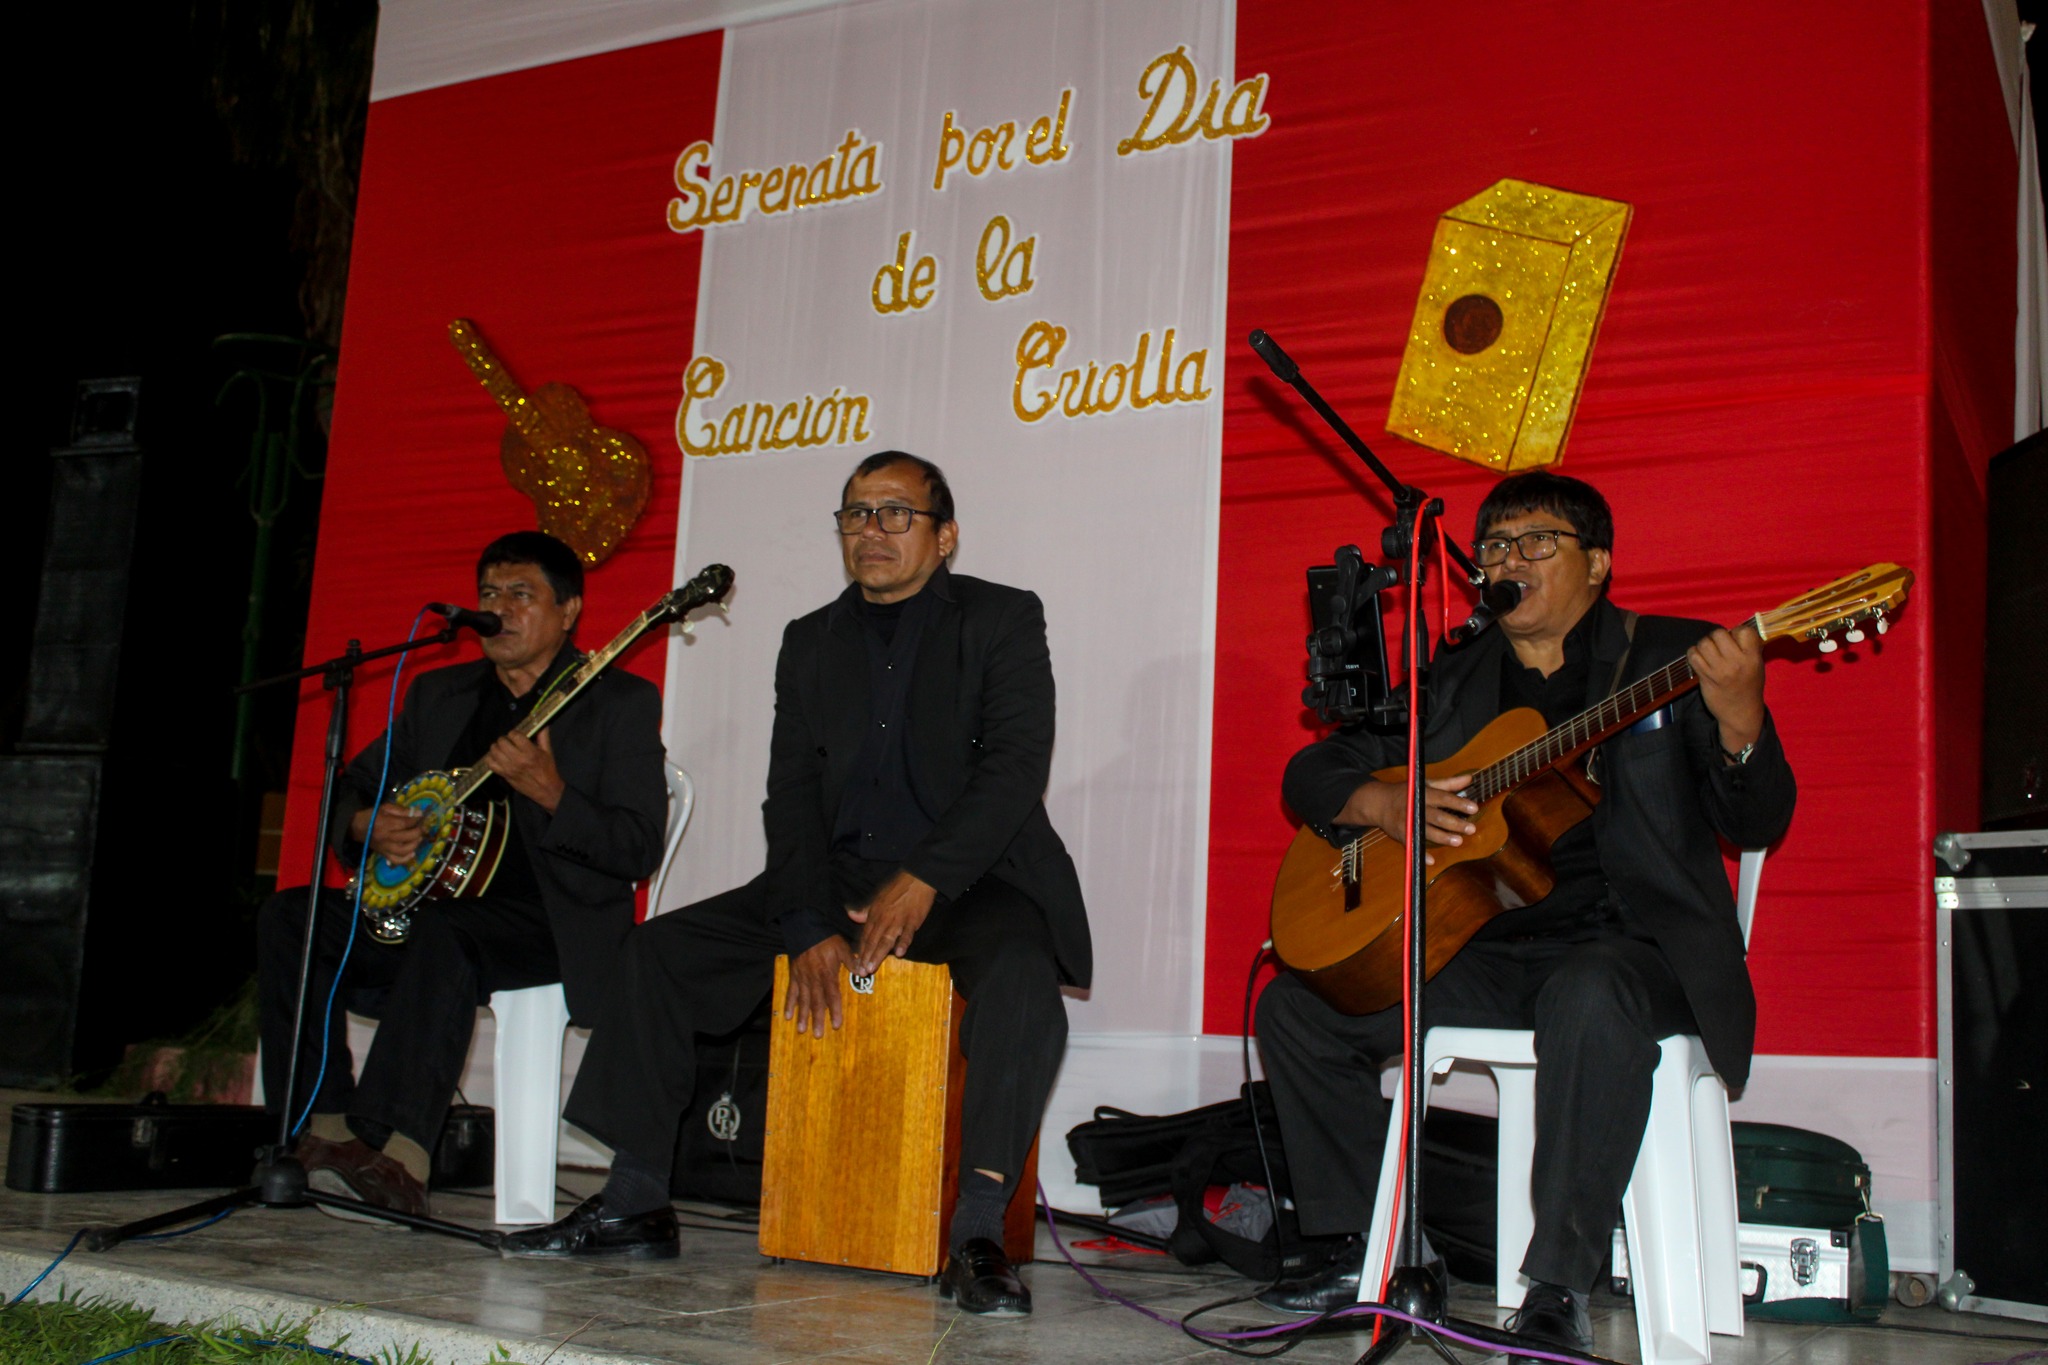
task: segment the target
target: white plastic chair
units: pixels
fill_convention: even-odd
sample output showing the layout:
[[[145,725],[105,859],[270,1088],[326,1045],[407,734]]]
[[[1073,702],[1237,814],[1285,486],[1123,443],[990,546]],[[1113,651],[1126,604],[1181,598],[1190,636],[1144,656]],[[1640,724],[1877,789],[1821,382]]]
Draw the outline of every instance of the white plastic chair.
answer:
[[[1727,1092],[1696,1035],[1662,1039],[1646,1132],[1624,1198],[1623,1209],[1640,1351],[1645,1365],[1701,1365],[1711,1359],[1710,1333],[1740,1337],[1744,1330],[1737,1239],[1737,1208]],[[1531,1031],[1446,1027],[1427,1030],[1423,1073],[1434,1078],[1460,1060],[1489,1068],[1499,1090],[1496,1303],[1518,1308],[1530,1282],[1517,1270],[1535,1229],[1530,1185],[1534,1142],[1535,1041]],[[1397,1082],[1360,1293],[1362,1302],[1378,1294],[1392,1222],[1401,1211],[1393,1194],[1399,1172],[1398,1129],[1405,1106],[1405,1077]],[[1737,913],[1746,944],[1749,938],[1764,856],[1762,849],[1741,853]]]
[[[541,986],[493,993],[487,1004],[495,1018],[495,1222],[510,1225],[536,1224],[553,1221],[562,1095],[562,1047],[570,1017],[560,983]],[[649,915],[656,914],[692,810],[695,792],[689,775],[671,760],[663,765],[672,800],[664,855],[648,898]]]

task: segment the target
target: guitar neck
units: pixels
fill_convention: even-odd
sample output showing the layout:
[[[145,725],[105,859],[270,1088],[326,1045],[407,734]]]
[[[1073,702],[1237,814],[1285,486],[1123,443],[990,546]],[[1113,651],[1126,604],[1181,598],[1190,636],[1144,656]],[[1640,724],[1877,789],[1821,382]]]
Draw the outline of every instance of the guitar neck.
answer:
[[[1683,655],[1569,720],[1547,731],[1541,738],[1514,751],[1477,773],[1470,789],[1473,800],[1483,802],[1515,788],[1537,774],[1574,757],[1624,729],[1699,684],[1688,655]],[[1745,623],[1761,636],[1767,632],[1761,615]]]
[[[509,375],[478,331],[466,320],[459,319],[449,327],[450,340],[474,375],[522,434],[531,434],[539,420],[525,392]]]
[[[648,629],[663,617],[664,612],[651,611],[643,613],[613,640],[587,658],[572,672],[551,687],[515,731],[531,740],[582,690]],[[467,770],[456,786],[453,800],[458,803],[465,800],[494,774],[479,764]]]

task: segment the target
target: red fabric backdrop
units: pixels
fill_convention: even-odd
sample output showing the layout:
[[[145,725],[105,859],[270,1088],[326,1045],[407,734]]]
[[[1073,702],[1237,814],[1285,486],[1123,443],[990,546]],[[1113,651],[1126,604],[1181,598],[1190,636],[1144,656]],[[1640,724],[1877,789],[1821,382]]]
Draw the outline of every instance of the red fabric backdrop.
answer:
[[[1800,816],[1767,870],[1753,958],[1766,1052],[1930,1055],[1932,1007],[1925,848],[1936,828],[1972,825],[1982,619],[1982,471],[2010,425],[2013,280],[2012,150],[1978,6],[1927,1],[1867,6],[1637,4],[1318,6],[1248,0],[1239,5],[1238,74],[1270,73],[1270,131],[1235,146],[1205,1024],[1236,1031],[1246,959],[1264,934],[1271,875],[1292,828],[1276,794],[1281,765],[1314,732],[1301,709],[1302,570],[1347,540],[1370,548],[1388,510],[1374,483],[1242,344],[1250,327],[1269,328],[1398,473],[1445,496],[1462,535],[1489,476],[1380,432],[1436,216],[1504,175],[1625,200],[1637,209],[1563,468],[1600,484],[1618,513],[1617,599],[1632,608],[1733,620],[1877,558],[1909,563],[1922,587],[1885,643],[1826,661],[1792,650],[1772,666],[1769,694],[1802,780]],[[400,636],[422,600],[467,597],[474,554],[488,536],[533,520],[495,466],[501,418],[444,339],[450,318],[471,316],[524,385],[559,379],[583,390],[600,422],[639,433],[655,463],[654,499],[622,550],[592,574],[583,635],[600,642],[670,583],[680,462],[669,434],[694,320],[700,237],[672,235],[661,220],[676,150],[712,135],[722,42],[714,33],[379,101],[371,116],[307,657]],[[284,875],[303,875],[325,715],[316,687],[301,712]],[[381,726],[389,665],[364,670],[350,730],[359,745]],[[651,641],[625,665],[660,681],[663,654]]]
[[[670,233],[663,218],[678,148],[712,136],[723,37],[711,33],[381,101],[371,107],[308,641],[309,660],[336,654],[352,634],[371,644],[401,638],[424,600],[474,601],[474,557],[493,535],[536,524],[532,506],[502,478],[496,450],[505,421],[445,338],[448,321],[471,317],[514,377],[529,390],[553,379],[580,389],[599,423],[636,433],[648,448],[655,476],[650,504],[623,545],[589,575],[580,638],[601,644],[671,585],[680,469],[672,434],[681,366],[691,353],[701,238]],[[282,878],[304,877],[328,710],[316,685],[302,694]],[[388,662],[363,670],[351,711],[351,746],[365,743],[381,730],[391,672]],[[660,683],[666,666],[659,639],[645,640],[623,665]],[[473,641],[413,654],[407,670],[474,656]]]
[[[1975,719],[1981,623],[1981,495],[1968,492],[2010,421],[2013,300],[2011,155],[1989,43],[1976,7],[1949,5],[1934,43],[1923,6],[1660,5],[1374,6],[1368,24],[1349,6],[1240,6],[1238,73],[1270,72],[1269,132],[1235,149],[1205,1026],[1235,1032],[1249,953],[1264,935],[1272,871],[1292,829],[1276,793],[1281,765],[1315,733],[1300,707],[1304,569],[1347,540],[1371,550],[1389,509],[1376,484],[1247,349],[1245,332],[1266,327],[1397,473],[1444,496],[1462,536],[1490,476],[1381,432],[1436,215],[1505,175],[1631,202],[1636,211],[1563,467],[1605,490],[1617,513],[1616,600],[1635,609],[1732,621],[1878,558],[1910,564],[1924,587],[1884,643],[1825,661],[1794,650],[1772,665],[1767,691],[1802,783],[1794,829],[1767,866],[1751,961],[1762,1001],[1761,1050],[1852,1055],[1932,1055],[1926,851],[1937,822],[1969,828],[1975,815]],[[1953,230],[1937,272],[1954,355],[1942,378],[1943,405],[1971,416],[1931,430],[1929,218]],[[1933,126],[1951,150],[1933,157],[1972,209],[1929,206],[1930,85],[1951,97]]]

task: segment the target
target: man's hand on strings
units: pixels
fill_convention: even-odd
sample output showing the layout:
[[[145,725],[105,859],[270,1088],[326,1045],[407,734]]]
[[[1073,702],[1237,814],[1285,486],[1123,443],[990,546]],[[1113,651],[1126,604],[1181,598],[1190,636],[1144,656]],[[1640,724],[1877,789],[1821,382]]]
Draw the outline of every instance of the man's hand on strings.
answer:
[[[386,802],[376,809],[373,828],[371,810],[366,808],[357,812],[351,820],[349,828],[350,837],[360,844],[367,837],[371,851],[396,865],[410,865],[426,837],[426,817],[408,807]]]
[[[526,796],[551,814],[555,811],[566,788],[555,764],[549,731],[542,729],[537,743],[515,731],[509,732],[494,743],[483,759],[483,765],[499,775],[517,792]]]
[[[1464,838],[1477,832],[1471,819],[1479,809],[1477,803],[1460,794],[1470,786],[1475,775],[1471,772],[1424,780],[1426,842],[1437,845],[1460,846]],[[1372,779],[1358,786],[1334,821],[1338,824],[1378,828],[1399,842],[1406,843],[1408,816],[1406,784]],[[1425,852],[1425,862],[1433,865],[1434,859]]]
[[[783,1013],[785,1018],[794,1020],[798,1035],[809,1032],[815,1037],[823,1037],[827,1019],[835,1030],[842,1026],[843,1017],[840,987],[853,963],[853,953],[846,940],[836,933],[829,935],[811,948],[791,960]]]
[[[1728,754],[1738,754],[1762,735],[1765,714],[1762,640],[1747,624],[1734,631],[1716,629],[1688,650],[1688,659],[1698,679],[1702,702],[1718,723],[1720,747]]]
[[[855,955],[857,974],[871,975],[888,955],[903,956],[936,901],[936,889],[908,872],[899,870],[877,891],[864,908],[848,908],[849,919],[864,926]]]

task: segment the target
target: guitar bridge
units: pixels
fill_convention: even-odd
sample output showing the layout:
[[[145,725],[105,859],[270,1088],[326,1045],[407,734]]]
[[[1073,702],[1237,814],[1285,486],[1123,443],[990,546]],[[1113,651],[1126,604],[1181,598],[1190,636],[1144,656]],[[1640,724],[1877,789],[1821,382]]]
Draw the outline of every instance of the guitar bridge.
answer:
[[[1346,913],[1356,910],[1361,904],[1360,872],[1362,861],[1362,848],[1360,840],[1353,840],[1342,846],[1340,862],[1340,877],[1343,888],[1343,908]]]

